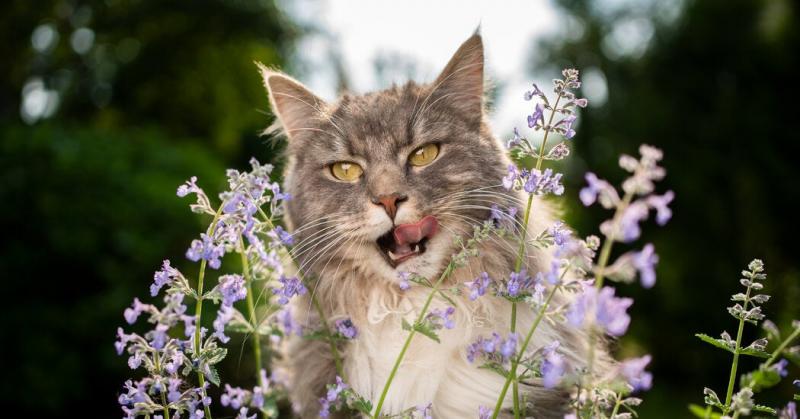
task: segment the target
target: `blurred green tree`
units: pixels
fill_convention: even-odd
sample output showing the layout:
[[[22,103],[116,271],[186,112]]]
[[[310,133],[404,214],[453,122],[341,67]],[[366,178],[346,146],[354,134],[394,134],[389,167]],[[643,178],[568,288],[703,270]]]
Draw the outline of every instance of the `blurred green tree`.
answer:
[[[253,60],[283,68],[301,30],[286,18],[273,0],[138,1],[134,0],[46,0],[3,2],[0,6],[0,32],[4,74],[0,81],[0,200],[7,203],[0,212],[10,236],[0,241],[0,270],[6,279],[9,299],[4,305],[2,358],[7,360],[0,397],[7,409],[57,417],[114,417],[121,414],[115,400],[129,372],[123,358],[116,356],[113,346],[115,328],[124,322],[121,313],[135,295],[143,296],[161,260],[169,257],[192,273],[191,265],[182,263],[184,251],[202,224],[188,212],[187,202],[174,196],[176,187],[190,176],[196,174],[211,196],[223,186],[223,168],[244,166],[251,155],[268,162],[276,154],[257,133],[270,122],[266,98]]]
[[[797,302],[800,297],[796,236],[800,226],[792,202],[800,202],[800,166],[796,161],[800,147],[795,113],[796,89],[792,80],[797,73],[800,46],[796,3],[783,0],[759,1],[740,0],[692,1],[604,1],[560,0],[558,4],[568,23],[561,34],[542,43],[536,56],[531,58],[534,72],[552,72],[566,65],[584,70],[584,93],[597,98],[584,113],[575,145],[578,162],[569,168],[573,206],[587,167],[610,180],[620,180],[624,173],[615,165],[618,153],[634,154],[642,141],[663,148],[668,172],[664,188],[676,190],[675,216],[667,228],[648,231],[644,236],[652,239],[661,257],[659,284],[651,291],[629,287],[623,291],[636,296],[631,334],[621,342],[620,353],[653,352],[656,383],[641,410],[642,417],[688,417],[687,402],[702,402],[702,386],[725,386],[730,362],[692,337],[697,330],[715,333],[733,327],[725,308],[737,285],[739,269],[754,257],[764,258],[768,272],[767,291],[775,296],[766,307],[773,318],[784,325],[800,315]],[[593,212],[572,219],[581,233],[589,234],[604,214]],[[785,403],[791,395],[787,390],[773,403]]]

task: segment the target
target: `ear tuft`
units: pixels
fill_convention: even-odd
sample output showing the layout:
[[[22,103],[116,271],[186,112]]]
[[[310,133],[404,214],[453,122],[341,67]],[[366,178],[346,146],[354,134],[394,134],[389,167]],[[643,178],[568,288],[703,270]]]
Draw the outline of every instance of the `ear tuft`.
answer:
[[[315,95],[300,82],[284,74],[269,68],[261,63],[255,62],[262,76],[264,85],[267,90],[272,109],[283,128],[287,136],[291,140],[301,133],[304,129],[308,128],[310,121],[318,117],[325,110],[326,103]]]
[[[479,32],[480,26],[475,33],[461,45],[433,84],[435,95],[442,97],[446,94],[450,103],[460,110],[473,113],[479,118],[482,112],[484,85],[484,52],[482,38]]]

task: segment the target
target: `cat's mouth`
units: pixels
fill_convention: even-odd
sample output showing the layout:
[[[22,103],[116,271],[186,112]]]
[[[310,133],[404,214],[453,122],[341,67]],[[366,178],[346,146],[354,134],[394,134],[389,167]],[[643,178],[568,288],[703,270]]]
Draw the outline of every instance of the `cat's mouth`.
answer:
[[[416,223],[404,224],[397,225],[382,236],[377,239],[376,243],[390,265],[395,267],[407,260],[424,253],[426,249],[426,245],[429,241],[436,233],[438,229],[438,221],[434,216],[428,215]]]

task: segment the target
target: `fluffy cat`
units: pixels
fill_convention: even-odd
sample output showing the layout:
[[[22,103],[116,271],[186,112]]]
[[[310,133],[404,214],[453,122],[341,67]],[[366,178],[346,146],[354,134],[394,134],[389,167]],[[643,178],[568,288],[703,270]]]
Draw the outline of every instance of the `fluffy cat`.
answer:
[[[295,257],[309,277],[319,278],[312,289],[329,321],[350,318],[358,329],[358,337],[342,346],[344,372],[352,389],[376,403],[407,333],[401,329],[401,318],[413,322],[430,289],[415,285],[403,292],[399,287],[398,272],[411,272],[436,280],[455,251],[454,238],[471,236],[472,228],[488,218],[491,204],[523,206],[523,196],[500,186],[509,161],[501,143],[491,134],[484,108],[484,57],[482,39],[477,33],[463,43],[433,84],[410,83],[363,95],[345,94],[332,104],[321,100],[295,79],[261,66],[272,108],[288,141],[285,188],[294,198],[286,206],[286,223],[296,236]],[[456,299],[455,328],[440,331],[441,344],[422,336],[415,336],[389,392],[382,413],[395,414],[408,408],[431,403],[434,418],[476,418],[479,405],[493,407],[504,383],[500,375],[467,362],[465,350],[472,341],[497,331],[506,336],[509,329],[511,302],[488,295],[471,302],[464,293]],[[334,382],[336,373],[328,345],[324,341],[291,338],[284,351],[292,402],[302,418],[317,417],[326,384]],[[445,287],[462,286],[484,271],[497,281],[513,271],[517,241],[495,237],[480,245],[480,255],[448,277]],[[542,322],[527,351],[533,352],[557,338],[571,366],[583,366],[588,340],[586,335],[565,325]],[[537,418],[563,418],[567,393],[543,387],[539,380],[530,380],[519,387],[531,407],[527,412]],[[554,224],[554,212],[545,201],[535,200],[528,230],[531,236]],[[294,319],[314,328],[318,321],[307,294],[292,301]],[[528,247],[524,263],[529,272],[548,270],[550,257],[546,251]],[[517,331],[528,330],[535,314],[522,304],[518,314]],[[610,361],[602,349],[595,370],[608,368]],[[505,401],[506,413],[511,403],[511,391]],[[444,301],[435,301],[434,308],[444,308]]]

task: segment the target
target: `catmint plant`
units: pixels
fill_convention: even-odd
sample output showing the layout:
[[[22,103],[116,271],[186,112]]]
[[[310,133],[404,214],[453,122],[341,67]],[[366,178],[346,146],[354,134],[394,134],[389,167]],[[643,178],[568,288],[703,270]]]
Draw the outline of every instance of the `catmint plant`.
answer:
[[[291,244],[291,235],[273,224],[273,217],[280,216],[281,202],[290,199],[270,177],[272,165],[262,165],[253,158],[250,172],[227,170],[228,190],[219,194],[220,205],[215,209],[210,198],[197,184],[197,178],[193,177],[177,189],[177,196],[184,197],[193,194],[196,202],[189,206],[193,212],[213,217],[207,228],[186,250],[186,259],[201,263],[195,287],[168,259],[155,274],[150,289],[151,298],[164,294],[162,308],[134,299],[133,305],[123,312],[126,323],[133,324],[144,314],[153,329],[141,335],[118,329],[116,347],[118,353],[130,355],[128,363],[132,370],[144,369],[147,375],[138,381],[128,380],[119,401],[126,417],[169,417],[211,418],[211,400],[207,395],[208,384],[221,385],[221,377],[215,366],[228,354],[224,344],[230,341],[229,331],[251,334],[257,386],[250,391],[224,384],[226,391],[220,401],[221,405],[237,409],[238,417],[250,418],[249,408],[267,417],[275,417],[277,413],[276,400],[281,391],[280,380],[268,379],[262,358],[260,335],[276,336],[281,333],[276,323],[260,318],[256,308],[257,300],[271,298],[262,294],[254,297],[254,282],[268,283],[276,280],[284,286],[274,307],[279,307],[283,299],[304,292],[304,286],[284,278],[279,249]],[[241,272],[219,274],[216,286],[209,290],[205,290],[207,268],[222,272],[223,262],[227,254],[239,254]],[[213,333],[203,326],[204,303],[217,303],[216,313],[211,313]],[[194,300],[195,308],[192,315],[184,303],[187,299]],[[236,306],[240,301],[246,304],[246,313],[241,312]],[[267,302],[266,312],[276,311],[271,302]]]
[[[753,259],[742,273],[740,282],[744,292],[735,293],[731,298],[733,305],[728,308],[728,313],[738,321],[738,327],[735,338],[725,330],[718,339],[705,334],[695,334],[699,339],[732,354],[732,361],[725,398],[720,398],[715,391],[707,387],[703,389],[705,408],[695,405],[690,406],[690,411],[700,418],[714,417],[733,418],[745,417],[754,412],[776,415],[782,418],[797,418],[795,402],[790,402],[780,410],[755,403],[754,398],[755,394],[776,385],[789,374],[787,368],[789,361],[785,359],[778,359],[784,356],[800,366],[800,346],[788,347],[800,334],[800,321],[792,321],[792,332],[783,340],[777,325],[766,319],[761,306],[770,300],[770,295],[761,293],[766,276],[764,264],[760,259]],[[741,355],[766,359],[757,370],[738,376],[739,363]],[[757,325],[763,320],[762,327],[766,333],[766,337],[756,339],[749,344],[743,343],[743,331],[746,324]],[[770,353],[765,350],[771,342],[778,342],[775,350]],[[735,391],[737,378],[739,379],[739,390]],[[800,396],[795,395],[795,400],[800,400]]]

